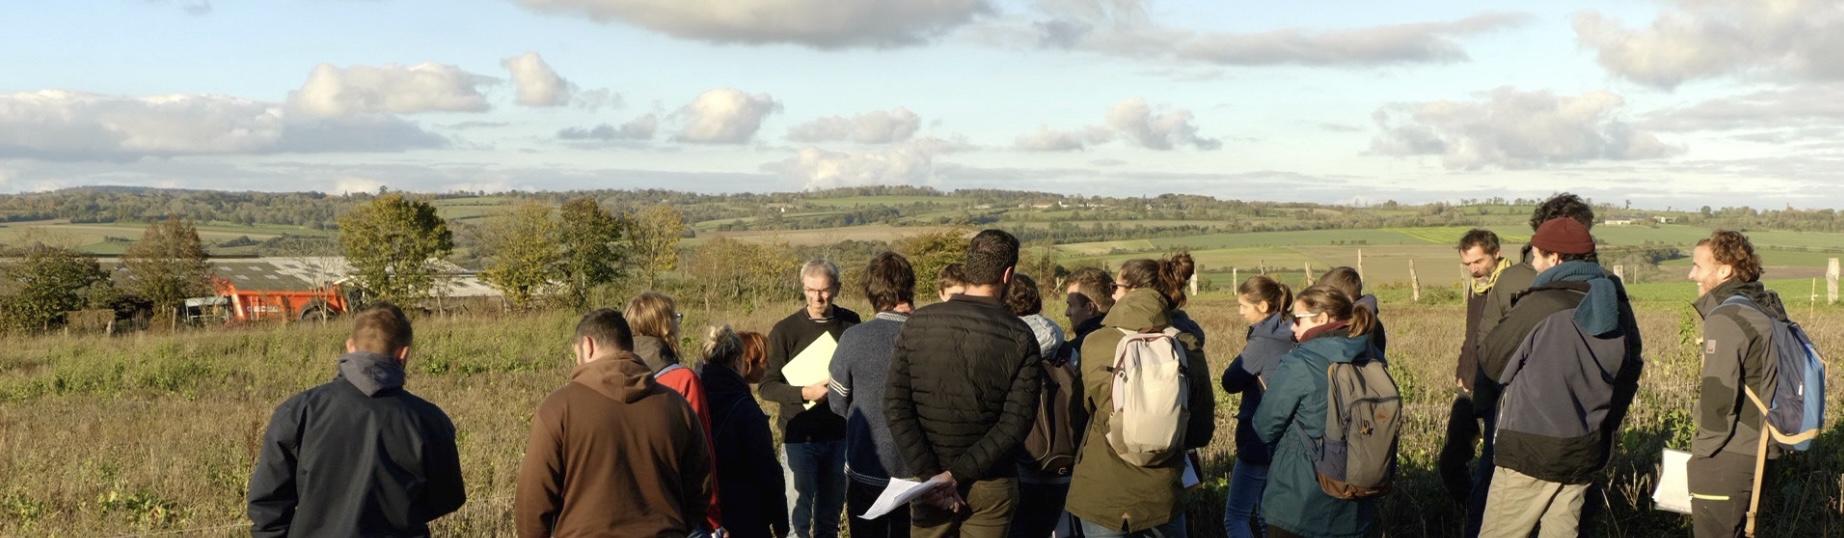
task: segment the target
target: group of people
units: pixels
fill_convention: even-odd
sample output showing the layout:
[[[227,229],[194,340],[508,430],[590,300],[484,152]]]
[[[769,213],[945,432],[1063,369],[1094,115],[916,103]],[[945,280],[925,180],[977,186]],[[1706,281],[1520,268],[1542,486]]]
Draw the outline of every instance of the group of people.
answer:
[[[834,302],[844,284],[835,263],[814,259],[798,270],[805,304],[763,335],[717,326],[703,332],[701,350],[680,350],[682,315],[671,297],[652,291],[581,317],[571,343],[576,367],[535,410],[512,509],[519,536],[639,536],[835,537],[846,514],[851,537],[1186,537],[1186,474],[1197,475],[1194,459],[1126,457],[1115,443],[1123,368],[1116,355],[1142,334],[1170,334],[1184,388],[1172,429],[1181,451],[1206,447],[1216,435],[1216,401],[1201,328],[1184,310],[1194,267],[1189,254],[1127,261],[1116,271],[1080,268],[1063,281],[1068,332],[1045,315],[1037,281],[1017,272],[1019,240],[1002,230],[985,230],[971,238],[966,257],[936,274],[939,301],[917,307],[917,274],[905,256],[887,251],[869,260],[857,285],[874,312],[868,320]],[[1622,283],[1597,263],[1591,206],[1566,193],[1541,204],[1532,220],[1534,234],[1520,262],[1502,257],[1495,233],[1473,229],[1458,244],[1461,260],[1474,277],[1455,380],[1457,392],[1439,465],[1449,492],[1467,509],[1466,536],[1572,536],[1586,532],[1621,421],[1635,396],[1642,368],[1640,335]],[[270,420],[250,487],[249,510],[255,536],[418,536],[466,501],[452,423],[441,409],[403,389],[413,330],[400,309],[385,303],[357,312],[335,379],[283,401]],[[1377,497],[1331,495],[1317,466],[1335,396],[1326,373],[1337,364],[1388,362],[1387,333],[1357,271],[1340,266],[1297,293],[1273,278],[1255,275],[1235,288],[1239,315],[1248,322],[1246,345],[1219,377],[1222,390],[1240,395],[1224,521],[1229,536],[1364,536],[1376,529]],[[1786,312],[1760,282],[1760,260],[1738,232],[1717,232],[1693,250],[1698,311],[1706,317],[1703,380],[1690,472],[1697,536],[1740,535],[1763,415],[1741,397],[1744,388],[1771,394],[1770,358],[1763,337]],[[1044,466],[1025,453],[1026,437],[1039,435],[1056,397],[1074,398],[1066,410],[1081,426],[1071,466]],[[825,381],[790,384],[789,365],[824,338],[835,344]],[[872,519],[862,518],[895,478],[930,484],[910,506]],[[758,398],[777,405],[780,452]],[[1725,300],[1739,294],[1760,307],[1736,313]],[[684,365],[687,352],[699,354],[698,369]]]

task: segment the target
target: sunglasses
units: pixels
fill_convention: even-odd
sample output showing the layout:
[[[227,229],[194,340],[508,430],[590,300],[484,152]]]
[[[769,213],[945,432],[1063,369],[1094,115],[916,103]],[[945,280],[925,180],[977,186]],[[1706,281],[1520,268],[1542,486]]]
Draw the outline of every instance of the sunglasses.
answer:
[[[1293,324],[1297,325],[1302,323],[1302,320],[1312,319],[1317,317],[1321,314],[1311,313],[1303,313],[1295,312],[1291,314]]]

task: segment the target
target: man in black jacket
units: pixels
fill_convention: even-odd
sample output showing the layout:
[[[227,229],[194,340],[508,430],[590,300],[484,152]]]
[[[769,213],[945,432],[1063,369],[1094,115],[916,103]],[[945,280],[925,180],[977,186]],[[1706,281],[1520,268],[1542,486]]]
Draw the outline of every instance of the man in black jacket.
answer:
[[[1687,463],[1694,533],[1697,538],[1740,537],[1746,533],[1747,512],[1754,492],[1756,457],[1778,458],[1778,449],[1770,444],[1767,454],[1759,454],[1764,413],[1747,394],[1751,390],[1757,397],[1770,399],[1776,387],[1777,351],[1773,349],[1775,322],[1789,320],[1779,296],[1758,281],[1764,270],[1750,240],[1737,231],[1718,230],[1693,248],[1693,267],[1688,278],[1698,283],[1699,298],[1692,304],[1705,322],[1701,340],[1702,358],[1702,379],[1694,416],[1698,427],[1691,443],[1692,456]],[[1733,297],[1746,298],[1749,304],[1724,304]]]
[[[1007,531],[1018,496],[1016,457],[1034,421],[1038,403],[1041,352],[1032,330],[1000,303],[1017,262],[1019,243],[1014,236],[999,230],[986,230],[972,238],[965,266],[966,290],[944,302],[918,309],[899,333],[889,375],[885,409],[891,432],[909,467],[920,479],[944,479],[949,486],[938,489],[928,499],[912,503],[913,536],[921,537],[955,536],[1000,537]]]
[[[466,501],[452,422],[440,408],[403,389],[404,368],[412,338],[412,326],[399,308],[384,302],[356,315],[346,354],[340,358],[335,379],[289,398],[276,409],[265,433],[258,462],[249,483],[248,511],[253,536],[429,536],[428,522],[458,509]]]
[[[1473,281],[1466,293],[1465,333],[1456,369],[1456,398],[1451,406],[1446,438],[1439,456],[1438,467],[1444,485],[1455,500],[1464,505],[1470,497],[1473,484],[1471,466],[1475,453],[1474,447],[1480,439],[1484,412],[1475,406],[1473,396],[1477,371],[1477,329],[1483,316],[1487,296],[1511,262],[1500,255],[1501,246],[1498,235],[1490,230],[1475,228],[1463,235],[1457,248],[1462,264]]]
[[[778,424],[782,431],[783,451],[788,470],[787,481],[792,487],[791,523],[794,535],[803,538],[832,538],[839,535],[839,515],[844,508],[847,489],[846,466],[846,420],[822,402],[829,392],[827,379],[802,386],[789,384],[784,368],[812,344],[824,337],[836,342],[843,332],[861,322],[859,314],[833,304],[841,287],[839,267],[829,260],[816,259],[805,263],[799,274],[805,302],[804,308],[777,322],[768,335],[767,373],[757,389],[761,398],[779,405]]]

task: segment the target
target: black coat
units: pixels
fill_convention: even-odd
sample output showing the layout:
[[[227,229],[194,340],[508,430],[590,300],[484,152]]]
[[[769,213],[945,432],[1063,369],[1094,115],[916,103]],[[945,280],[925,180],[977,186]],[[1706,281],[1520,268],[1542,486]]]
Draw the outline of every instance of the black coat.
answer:
[[[721,511],[725,528],[736,538],[751,538],[787,535],[789,526],[784,474],[775,452],[767,416],[756,401],[746,381],[735,371],[719,364],[705,364],[700,373],[711,410],[712,429]]]
[[[1016,476],[1015,458],[1033,424],[1039,402],[1040,349],[1032,329],[993,298],[956,295],[946,302],[918,309],[900,331],[893,355],[886,394],[886,415],[893,436],[911,470],[926,479],[947,470],[962,485],[973,481]]]
[[[254,536],[429,536],[428,522],[458,509],[466,501],[452,422],[440,408],[402,389],[403,369],[393,358],[358,351],[341,358],[336,379],[293,396],[275,410],[264,437],[257,465],[251,478],[248,511]]]

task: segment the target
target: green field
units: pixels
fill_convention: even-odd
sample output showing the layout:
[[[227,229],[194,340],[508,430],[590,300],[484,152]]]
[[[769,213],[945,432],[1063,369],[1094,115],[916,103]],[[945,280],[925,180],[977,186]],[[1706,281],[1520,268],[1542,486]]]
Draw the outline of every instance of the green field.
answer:
[[[842,198],[821,198],[804,200],[805,203],[817,206],[848,209],[858,206],[887,205],[891,206],[902,205],[924,204],[944,206],[956,206],[965,203],[961,200],[952,198],[929,196],[858,196]]]

